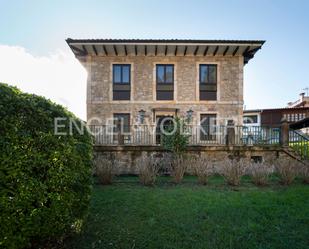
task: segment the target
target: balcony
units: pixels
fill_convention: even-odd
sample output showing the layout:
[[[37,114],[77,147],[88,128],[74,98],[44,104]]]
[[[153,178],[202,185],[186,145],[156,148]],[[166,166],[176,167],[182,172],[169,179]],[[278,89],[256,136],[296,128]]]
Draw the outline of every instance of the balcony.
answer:
[[[280,135],[280,129],[267,127],[255,126],[245,127],[247,126],[213,126],[191,125],[187,125],[182,131],[183,134],[188,137],[189,145],[207,146],[230,145],[279,145]],[[106,146],[125,145],[138,146],[145,145],[158,146],[162,145],[162,141],[164,130],[157,126],[153,125],[137,125],[116,127],[115,125],[91,125],[89,128],[94,137],[95,145],[99,146],[102,145]]]

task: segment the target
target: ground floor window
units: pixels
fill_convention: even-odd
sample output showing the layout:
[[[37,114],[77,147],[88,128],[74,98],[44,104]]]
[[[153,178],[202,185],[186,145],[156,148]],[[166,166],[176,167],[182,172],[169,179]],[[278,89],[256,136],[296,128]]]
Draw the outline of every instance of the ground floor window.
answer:
[[[162,142],[162,133],[165,131],[169,131],[173,125],[173,118],[175,118],[171,115],[160,115],[156,116],[156,144],[161,144]]]
[[[216,140],[216,114],[201,114],[200,117],[200,140],[203,141],[207,141],[211,140],[212,141]]]
[[[119,143],[118,139],[120,139],[125,143],[129,143],[131,139],[130,132],[130,114],[126,113],[114,113],[114,117],[113,115],[114,121],[114,141],[118,141]],[[119,131],[121,135],[119,138]]]

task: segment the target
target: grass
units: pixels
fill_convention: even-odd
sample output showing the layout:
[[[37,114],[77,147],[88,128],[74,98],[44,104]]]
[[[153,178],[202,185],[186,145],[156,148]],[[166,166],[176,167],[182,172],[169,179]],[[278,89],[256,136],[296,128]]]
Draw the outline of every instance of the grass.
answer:
[[[289,187],[279,186],[274,176],[270,185],[266,187],[257,187],[251,184],[249,178],[243,177],[241,187],[229,187],[224,184],[221,177],[211,177],[208,186],[198,185],[196,177],[185,177],[183,183],[179,185],[172,184],[169,177],[160,177],[155,187],[146,187],[139,185],[137,177],[118,177],[113,185],[107,186],[95,185],[88,219],[83,232],[79,235],[71,238],[65,243],[65,248],[75,249],[90,248],[167,248],[183,249],[198,248],[238,248],[261,248],[300,249],[309,247],[309,188],[298,181]]]

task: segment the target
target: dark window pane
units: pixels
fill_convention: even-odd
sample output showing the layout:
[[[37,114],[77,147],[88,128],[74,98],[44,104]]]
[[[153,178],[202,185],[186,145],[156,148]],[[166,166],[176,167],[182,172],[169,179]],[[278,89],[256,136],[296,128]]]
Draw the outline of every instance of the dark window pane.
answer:
[[[208,126],[214,126],[216,123],[216,114],[202,114],[201,113],[200,118],[201,125]]]
[[[200,131],[200,139],[203,140],[215,140],[216,138],[216,114],[201,114],[200,119],[201,130]]]
[[[123,84],[129,84],[130,82],[130,65],[113,65],[113,81],[114,83]]]
[[[173,83],[173,66],[166,66],[165,69],[165,83]]]
[[[200,100],[216,100],[217,98],[217,86],[216,88],[217,80],[217,65],[200,65]]]
[[[121,66],[119,65],[114,65],[113,68],[113,79],[114,83],[121,83]]]
[[[128,65],[122,67],[122,83],[130,83],[130,66],[126,66]]]
[[[174,70],[174,66],[172,65],[157,65],[157,71],[156,69],[157,75],[157,100],[173,100],[173,92]]]
[[[257,118],[258,120],[257,115],[246,115],[248,116],[244,116],[243,123],[248,124],[257,123]]]
[[[113,100],[130,100],[130,65],[122,65],[118,64],[120,65],[113,65]]]
[[[200,82],[203,83],[207,83],[207,77],[208,71],[208,67],[204,65],[201,65],[200,68]]]
[[[164,77],[164,66],[157,66],[157,82],[160,83],[164,83],[165,78]]]
[[[121,125],[121,126],[124,132],[129,132],[130,130],[130,114],[127,114],[118,113],[114,114],[114,122],[116,126],[118,123],[119,120]],[[117,127],[116,130],[118,130]]]
[[[200,100],[216,100],[217,98],[217,92],[215,91],[200,91]]]
[[[173,100],[173,91],[157,91],[157,100]]]
[[[130,100],[130,91],[113,91],[113,100]]]
[[[215,84],[217,83],[216,70],[217,67],[214,65],[210,65],[209,68],[209,82],[207,83],[211,83]]]

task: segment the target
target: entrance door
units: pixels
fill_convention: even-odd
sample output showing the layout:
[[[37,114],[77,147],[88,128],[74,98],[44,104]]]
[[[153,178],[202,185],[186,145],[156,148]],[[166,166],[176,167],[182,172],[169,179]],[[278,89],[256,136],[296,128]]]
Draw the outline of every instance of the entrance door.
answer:
[[[160,116],[156,116],[156,144],[162,144],[162,133],[163,131],[169,129],[173,124],[173,120],[172,122],[173,116],[171,115],[158,115]]]

